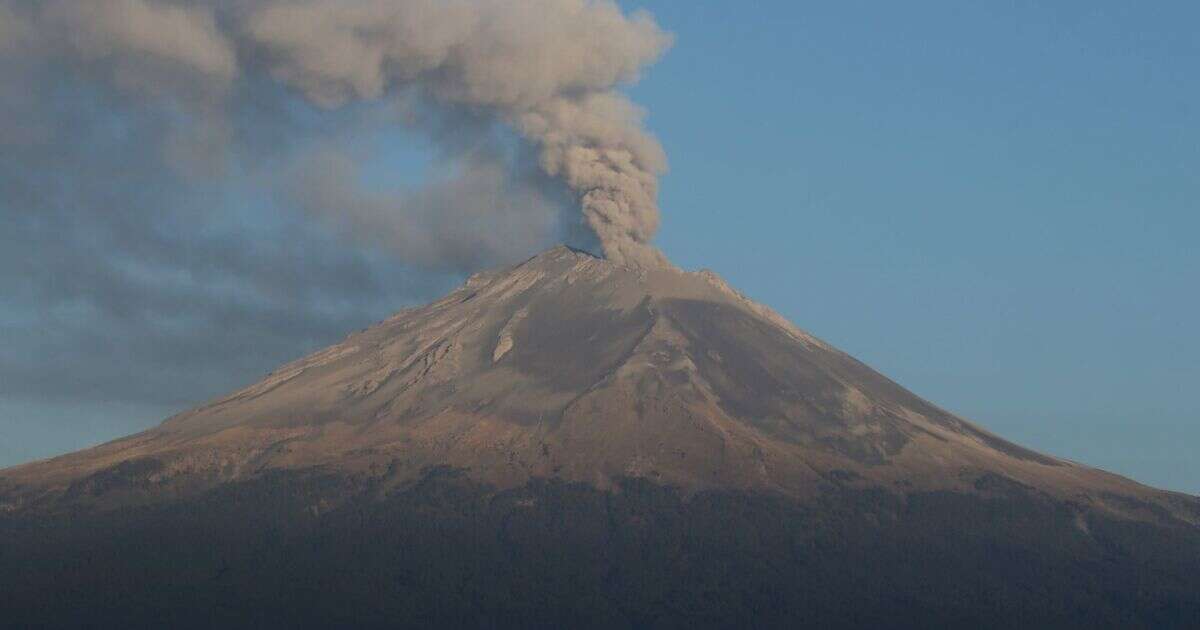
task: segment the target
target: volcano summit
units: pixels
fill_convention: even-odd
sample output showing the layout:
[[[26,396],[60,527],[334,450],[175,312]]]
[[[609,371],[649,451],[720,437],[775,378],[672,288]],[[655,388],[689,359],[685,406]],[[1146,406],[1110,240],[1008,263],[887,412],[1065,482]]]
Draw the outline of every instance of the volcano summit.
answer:
[[[1200,502],[1015,445],[923,400],[738,293],[712,273],[623,265],[560,246],[507,270],[477,274],[454,292],[427,306],[405,310],[326,349],[282,367],[261,381],[142,433],[85,451],[0,471],[0,610],[23,622],[62,626],[95,613],[106,623],[148,625],[645,627],[709,626],[924,627],[935,625],[1094,627],[1185,627],[1200,623]]]

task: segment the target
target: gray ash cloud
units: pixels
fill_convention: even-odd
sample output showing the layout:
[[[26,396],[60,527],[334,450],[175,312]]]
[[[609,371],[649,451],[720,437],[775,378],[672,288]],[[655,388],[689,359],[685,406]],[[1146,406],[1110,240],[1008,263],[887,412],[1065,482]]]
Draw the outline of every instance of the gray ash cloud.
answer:
[[[608,257],[638,266],[664,262],[650,242],[658,226],[657,177],[667,169],[662,147],[642,128],[643,113],[619,91],[668,48],[671,40],[646,13],[624,14],[614,2],[575,0],[367,0],[351,3],[268,0],[0,0],[0,289],[6,297],[0,305],[0,396],[174,402],[210,395],[389,313],[400,305],[435,295],[464,274],[521,258],[558,240],[601,249]],[[432,164],[422,176],[398,172],[394,185],[380,185],[375,155],[362,152],[355,140],[379,134],[402,136],[428,149]]]

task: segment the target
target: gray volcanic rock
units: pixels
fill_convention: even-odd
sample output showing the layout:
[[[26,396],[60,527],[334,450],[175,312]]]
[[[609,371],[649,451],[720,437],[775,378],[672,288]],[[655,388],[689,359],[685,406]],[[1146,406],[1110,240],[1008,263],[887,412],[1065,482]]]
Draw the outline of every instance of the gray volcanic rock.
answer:
[[[534,478],[559,478],[609,489],[617,479],[640,477],[690,492],[719,488],[762,491],[799,498],[816,496],[830,483],[900,492],[940,490],[986,494],[1027,487],[1071,505],[1130,517],[1200,522],[1192,498],[1150,489],[1125,479],[1014,445],[930,404],[736,292],[710,272],[631,268],[560,246],[507,270],[474,275],[459,289],[428,306],[406,310],[331,347],[284,366],[254,385],[171,419],[149,431],[96,448],[0,473],[9,509],[54,497],[103,503],[198,489],[280,470],[333,470],[384,478],[400,485],[432,466],[449,466],[496,487],[515,487]]]

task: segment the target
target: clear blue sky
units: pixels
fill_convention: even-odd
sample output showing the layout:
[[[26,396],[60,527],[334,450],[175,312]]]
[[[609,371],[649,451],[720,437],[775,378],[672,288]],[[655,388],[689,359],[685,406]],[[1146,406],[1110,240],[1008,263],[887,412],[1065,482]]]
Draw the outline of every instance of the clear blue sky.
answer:
[[[671,157],[661,196],[664,218],[658,243],[675,262],[687,268],[712,268],[748,294],[932,401],[1022,444],[1171,489],[1200,493],[1200,329],[1200,176],[1199,4],[1192,2],[679,2],[622,2],[647,9],[677,38],[675,46],[632,90]],[[246,350],[246,360],[167,400],[90,397],[60,400],[0,395],[0,466],[71,450],[147,427],[175,411],[252,379],[300,349],[285,335],[272,345],[256,329],[232,345]],[[297,321],[293,327],[316,347],[358,319],[331,315],[317,323]],[[0,307],[0,323],[14,330],[39,330],[42,313],[20,309],[16,298]],[[412,163],[406,149],[397,149],[396,163]],[[352,278],[361,261],[347,260],[343,266]],[[368,308],[374,318],[394,305]],[[112,369],[123,369],[118,344]],[[254,245],[269,250],[269,235]]]
[[[1013,440],[1169,488],[1200,493],[1200,108],[1200,4],[1192,2],[823,2],[687,3],[643,2],[678,38],[676,46],[634,91],[673,160],[663,189],[664,225],[659,241],[671,258],[687,267],[710,266],[744,291],[922,395]]]

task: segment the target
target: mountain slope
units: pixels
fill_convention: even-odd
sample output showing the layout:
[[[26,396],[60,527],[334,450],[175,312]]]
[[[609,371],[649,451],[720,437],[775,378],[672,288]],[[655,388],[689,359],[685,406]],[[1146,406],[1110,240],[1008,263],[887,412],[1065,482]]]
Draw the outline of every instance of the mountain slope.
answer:
[[[693,491],[708,488],[761,489],[799,497],[813,494],[827,480],[897,489],[977,490],[992,483],[1016,483],[1083,504],[1127,514],[1131,502],[1107,498],[1109,494],[1149,501],[1181,519],[1196,522],[1183,497],[1154,491],[1124,479],[1013,445],[928,403],[736,293],[712,273],[629,269],[561,246],[509,270],[476,275],[457,291],[426,307],[407,310],[330,348],[285,366],[254,385],[198,409],[181,414],[150,431],[91,450],[6,471],[2,478],[29,493],[66,491],[119,468],[166,486],[180,479],[211,483],[241,479],[272,469],[326,468],[362,472],[391,470],[395,479],[411,478],[430,465],[464,468],[476,479],[506,488],[536,477],[555,477],[609,487],[616,478],[640,476]]]
[[[78,453],[0,471],[0,614],[16,627],[568,627],[777,627],[874,628],[971,627],[1200,628],[1200,501],[1019,447],[932,405],[740,295],[711,273],[633,269],[560,246],[507,270],[480,274],[440,301],[406,311],[274,372],[254,385],[173,418],[146,432]]]

